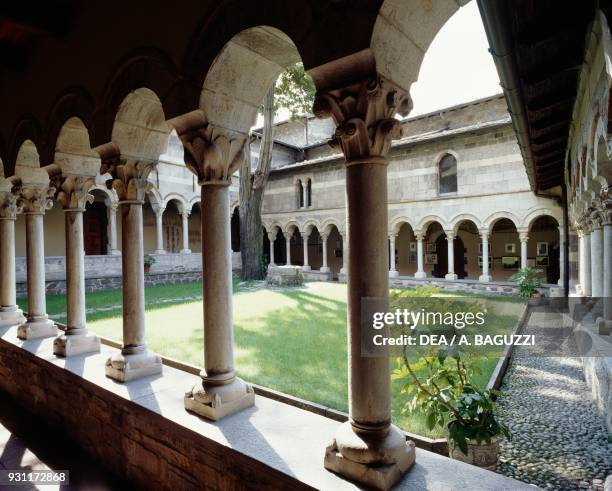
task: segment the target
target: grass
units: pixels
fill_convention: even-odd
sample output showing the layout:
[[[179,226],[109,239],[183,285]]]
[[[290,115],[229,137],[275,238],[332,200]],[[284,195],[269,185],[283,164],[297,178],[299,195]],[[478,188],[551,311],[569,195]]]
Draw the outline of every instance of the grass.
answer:
[[[346,285],[334,283],[309,283],[305,288],[268,290],[235,280],[233,300],[236,366],[243,379],[344,411],[348,411],[347,347],[346,326]],[[146,311],[147,343],[151,349],[163,355],[201,366],[203,362],[203,311],[201,299],[201,283],[146,287]],[[427,431],[422,416],[401,413],[405,399],[399,392],[405,382],[393,381],[392,413],[394,422],[408,431],[432,437],[441,437],[441,430]],[[118,340],[122,337],[121,308],[88,314],[88,327],[99,335]],[[87,308],[97,308],[121,305],[121,290],[87,294]],[[482,358],[479,362],[482,372],[474,381],[481,386],[485,386],[498,358]],[[64,296],[48,296],[47,309],[49,314],[63,313],[66,309]],[[516,317],[504,316],[497,319],[497,326],[501,332],[509,332]]]

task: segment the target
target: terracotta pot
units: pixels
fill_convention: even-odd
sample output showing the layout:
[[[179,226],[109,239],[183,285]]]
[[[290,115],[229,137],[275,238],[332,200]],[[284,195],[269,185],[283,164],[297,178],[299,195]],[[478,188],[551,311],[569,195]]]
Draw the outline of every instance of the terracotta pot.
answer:
[[[450,458],[457,460],[490,470],[495,470],[497,464],[499,453],[499,443],[501,439],[501,434],[491,438],[491,444],[484,442],[478,445],[475,440],[468,440],[468,453],[466,456],[458,447],[453,445],[453,442],[449,440],[449,454]]]
[[[144,272],[147,273],[151,272],[150,271],[151,266],[146,266],[145,264],[144,268]]]

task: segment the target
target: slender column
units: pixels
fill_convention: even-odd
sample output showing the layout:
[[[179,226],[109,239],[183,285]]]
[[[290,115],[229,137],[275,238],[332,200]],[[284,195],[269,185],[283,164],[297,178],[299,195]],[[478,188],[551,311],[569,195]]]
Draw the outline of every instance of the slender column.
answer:
[[[445,276],[445,279],[450,280],[457,280],[457,275],[454,270],[454,240],[455,236],[453,231],[445,231],[446,235],[448,252],[448,272]]]
[[[559,278],[557,284],[563,287],[564,283],[565,259],[565,239],[564,228],[565,227],[561,226],[558,228],[559,232]]]
[[[26,322],[19,326],[17,335],[21,339],[29,339],[54,336],[58,333],[55,325],[48,317],[46,310],[46,295],[44,241],[44,213],[54,205],[51,199],[56,189],[41,185],[24,187],[21,192],[20,204],[23,208],[26,216],[26,243],[27,265],[28,313]]]
[[[390,254],[390,258],[389,260],[390,264],[389,273],[389,277],[396,277],[399,275],[396,269],[395,258],[395,245],[397,234],[389,234]]]
[[[108,206],[109,229],[109,255],[120,255],[121,253],[117,247],[117,234],[116,215],[118,207],[118,203],[113,203]]]
[[[592,294],[591,267],[591,233],[590,228],[586,228],[584,234],[584,254],[583,252],[584,260],[583,264],[584,266],[584,283],[583,288],[584,296],[590,297]]]
[[[204,369],[200,374],[201,380],[186,393],[184,399],[185,408],[211,420],[217,420],[255,404],[253,388],[237,377],[234,365],[234,348],[232,297],[231,218],[230,212],[229,189],[232,174],[237,170],[244,157],[245,135],[231,133],[227,130],[217,129],[202,119],[196,119],[189,122],[189,127],[176,129],[186,151],[186,164],[197,177],[201,188],[202,217],[201,232],[202,251],[204,323]]]
[[[489,238],[489,234],[488,230],[481,230],[480,234],[482,243],[482,273],[479,278],[479,282],[489,282],[493,279],[489,273],[489,254],[488,250]]]
[[[303,268],[302,266],[303,271],[310,271],[311,269],[310,264],[309,266],[308,247],[308,241],[310,234],[310,232],[305,232],[301,234],[303,242],[303,253],[304,261]]]
[[[578,280],[579,284],[575,287],[578,295],[584,295],[584,233],[582,228],[577,228],[578,244]]]
[[[599,334],[603,335],[612,334],[612,191],[609,186],[604,186],[600,193],[601,203],[599,209],[603,229],[602,233],[603,237],[603,265],[602,270],[603,292],[603,316],[597,320]]]
[[[594,221],[591,236],[591,295],[594,297],[603,297],[603,233],[601,223],[598,221]]]
[[[424,270],[424,244],[423,246],[424,238],[424,234],[420,232],[415,233],[417,241],[417,271],[414,278],[423,279],[427,277],[426,273]]]
[[[324,465],[328,469],[375,488],[388,489],[407,471],[415,460],[414,443],[406,441],[404,434],[391,424],[390,362],[387,356],[370,357],[362,355],[362,298],[372,297],[380,299],[380,303],[388,303],[389,284],[388,280],[387,177],[388,153],[392,139],[400,136],[400,124],[393,116],[400,108],[405,116],[410,105],[407,94],[381,77],[377,77],[316,95],[314,112],[317,117],[333,117],[337,126],[333,143],[342,150],[346,159],[346,174],[347,230],[349,254],[348,261],[348,287],[349,397],[349,421],[339,427],[332,442],[326,449]],[[383,329],[379,334],[389,334]],[[363,327],[369,322],[364,318]]]
[[[527,268],[528,254],[528,249],[527,249],[529,237],[527,232],[519,232],[519,236],[521,251],[521,269]]]
[[[277,235],[277,234],[276,230],[275,232],[269,232],[268,235],[269,240],[270,244],[270,261],[269,265],[272,266],[276,266],[275,262],[274,251],[274,243],[276,239]]]
[[[100,351],[100,341],[98,337],[89,333],[86,328],[85,277],[84,254],[83,215],[87,202],[93,202],[93,196],[89,194],[89,190],[94,183],[94,176],[69,176],[64,179],[58,200],[64,208],[65,220],[66,269],[67,325],[66,332],[54,340],[54,354],[62,357]]]
[[[182,217],[182,230],[183,248],[181,251],[182,254],[189,254],[192,252],[189,248],[189,235],[188,220],[190,213],[186,210],[181,213]],[[231,250],[231,242],[230,244],[230,252]]]
[[[17,196],[11,190],[13,185],[11,181],[0,178],[0,328],[20,325],[26,321],[22,311],[18,306],[16,302],[15,257],[15,223],[17,214],[21,212],[21,208],[17,206]]]
[[[284,232],[283,235],[285,237],[286,245],[286,264],[287,266],[291,265],[291,238],[293,234],[288,232]]]
[[[320,269],[320,273],[321,272],[327,273],[330,272],[330,268],[328,266],[328,261],[327,242],[330,234],[322,232],[324,233],[320,233],[320,235],[322,242],[322,248],[323,258],[322,265]]]
[[[340,274],[346,275],[347,273],[347,267],[348,259],[347,261],[348,249],[347,245],[348,246],[346,233],[342,234],[341,233],[342,247],[343,252],[342,255],[342,266],[340,270]]]
[[[147,183],[147,177],[154,167],[153,163],[142,161],[129,161],[112,168],[113,187],[118,190],[122,221],[122,265],[123,287],[123,346],[121,352],[113,355],[106,361],[106,375],[120,382],[124,382],[138,378],[161,373],[162,367],[160,356],[147,350],[145,339],[144,251],[143,240],[143,207]]]
[[[155,254],[167,254],[164,248],[163,237],[163,214],[166,209],[158,205],[153,205],[152,209],[156,217],[156,247]]]

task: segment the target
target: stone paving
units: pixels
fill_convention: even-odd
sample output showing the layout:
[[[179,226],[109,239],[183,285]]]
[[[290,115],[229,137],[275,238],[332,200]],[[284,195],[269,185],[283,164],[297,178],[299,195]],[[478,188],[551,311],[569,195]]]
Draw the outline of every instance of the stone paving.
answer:
[[[525,347],[516,347],[501,388],[502,394],[498,400],[501,419],[509,426],[512,434],[512,441],[503,440],[497,472],[546,489],[565,490],[603,490],[606,477],[612,473],[612,443],[608,438],[603,418],[598,414],[588,386],[585,381],[581,361],[579,357],[542,356]],[[560,314],[548,313],[541,307],[531,311],[525,334],[538,334],[562,329],[567,318]]]

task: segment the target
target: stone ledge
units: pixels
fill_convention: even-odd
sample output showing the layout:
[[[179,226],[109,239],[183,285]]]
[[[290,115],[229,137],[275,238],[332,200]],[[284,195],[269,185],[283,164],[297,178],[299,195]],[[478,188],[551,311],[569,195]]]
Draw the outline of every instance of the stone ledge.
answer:
[[[322,464],[324,451],[340,423],[323,416],[259,396],[254,407],[215,423],[204,420],[185,411],[183,405],[183,392],[193,384],[195,376],[166,366],[162,375],[120,384],[104,377],[104,361],[113,350],[104,346],[100,354],[76,356],[66,360],[52,355],[52,338],[22,342],[17,339],[15,328],[0,330],[0,388],[8,393],[20,404],[65,432],[105,465],[140,486],[150,489],[221,489],[233,488],[304,489],[358,489],[355,485],[324,469]],[[534,489],[515,480],[419,449],[416,464],[399,484],[398,489],[440,489],[501,490]]]

